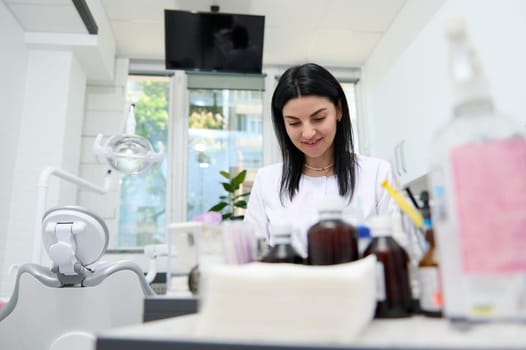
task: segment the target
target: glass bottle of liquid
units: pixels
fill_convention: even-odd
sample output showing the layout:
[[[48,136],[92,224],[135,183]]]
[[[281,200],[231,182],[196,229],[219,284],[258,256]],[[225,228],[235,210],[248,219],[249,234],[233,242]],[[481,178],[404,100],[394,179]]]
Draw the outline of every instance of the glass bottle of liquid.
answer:
[[[432,224],[429,202],[429,195],[428,191],[422,191],[420,198],[422,202],[421,212],[424,219],[424,232],[425,238],[428,244],[428,249],[418,264],[421,290],[420,299],[420,309],[423,314],[432,317],[442,317],[442,295],[440,279],[439,265]]]
[[[413,310],[418,310],[419,308],[418,302],[421,293],[420,288],[420,282],[418,268],[419,259],[423,256],[423,252],[416,251],[416,244],[413,243],[406,231],[402,222],[402,213],[396,211],[391,214],[392,222],[392,237],[404,250],[407,254],[409,260],[408,264],[410,284],[413,302]],[[417,234],[421,234],[419,230]]]
[[[526,221],[526,176],[526,138],[519,124],[495,110],[489,86],[476,51],[469,38],[463,18],[451,18],[447,27],[448,49],[453,102],[453,119],[435,136],[430,176],[433,200],[432,214],[436,243],[439,251],[444,301],[443,313],[448,318],[473,320],[516,319],[526,320],[526,308],[521,308],[524,298],[524,285],[516,281],[526,280],[526,254],[518,242],[526,242],[526,231],[523,226]]]
[[[295,249],[292,244],[292,228],[290,224],[285,222],[271,223],[271,229],[273,240],[273,245],[268,252],[261,260],[261,262],[272,263],[285,263],[302,264],[304,263],[304,259]]]
[[[308,263],[312,265],[329,265],[349,262],[359,259],[356,228],[342,220],[342,213],[345,204],[343,198],[336,196],[328,196],[321,199],[318,203],[318,209],[319,221],[310,228],[307,233],[308,247]]]
[[[376,255],[378,261],[376,270],[377,278],[377,305],[375,313],[375,318],[392,318],[407,317],[411,316],[413,307],[412,295],[410,287],[408,266],[409,258],[405,251],[394,239],[391,234],[392,226],[391,215],[384,215],[371,218],[369,224],[373,238],[371,242],[364,252],[364,257],[372,254]]]

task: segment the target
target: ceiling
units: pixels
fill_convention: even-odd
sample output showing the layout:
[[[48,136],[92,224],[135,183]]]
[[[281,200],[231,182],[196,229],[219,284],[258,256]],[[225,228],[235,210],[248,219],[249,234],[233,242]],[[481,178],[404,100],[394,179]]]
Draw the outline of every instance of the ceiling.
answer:
[[[117,56],[138,59],[164,60],[164,38],[163,9],[175,9],[195,11],[210,11],[210,5],[219,5],[220,12],[265,15],[265,31],[263,65],[286,65],[310,61],[332,67],[357,67],[363,64],[393,21],[407,0],[100,0],[112,27],[113,33],[116,39]],[[3,0],[26,31],[39,32],[85,33],[86,30],[71,0]]]

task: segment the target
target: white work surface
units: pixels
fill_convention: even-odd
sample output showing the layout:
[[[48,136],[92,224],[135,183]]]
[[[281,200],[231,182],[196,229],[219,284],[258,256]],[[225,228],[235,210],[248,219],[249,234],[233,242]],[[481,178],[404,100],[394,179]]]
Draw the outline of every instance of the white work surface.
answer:
[[[180,348],[190,349],[192,343],[201,344],[195,348],[206,349],[203,343],[239,344],[252,345],[271,345],[277,348],[287,349],[287,347],[302,348],[336,349],[349,348],[369,348],[380,349],[384,348],[411,349],[421,348],[434,349],[526,349],[526,324],[503,323],[477,324],[463,330],[454,328],[451,323],[443,319],[428,318],[420,316],[408,318],[381,320],[373,320],[359,337],[354,342],[347,344],[308,344],[295,341],[285,344],[273,343],[271,334],[268,343],[249,344],[230,339],[212,341],[201,337],[194,336],[193,331],[199,319],[199,314],[185,316],[150,322],[145,324],[110,330],[99,334],[97,346],[97,350],[120,349],[115,341],[110,345],[104,343],[108,340],[125,340],[130,345],[133,341],[144,342],[149,345],[143,349],[156,349],[155,342],[167,344],[173,342],[173,349],[178,349],[177,343],[185,343]],[[140,346],[133,349],[141,349]]]

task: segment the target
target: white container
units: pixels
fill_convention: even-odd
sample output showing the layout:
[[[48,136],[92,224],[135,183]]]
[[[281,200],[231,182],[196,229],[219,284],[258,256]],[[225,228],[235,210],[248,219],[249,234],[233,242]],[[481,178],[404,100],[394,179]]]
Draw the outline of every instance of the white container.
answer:
[[[454,118],[437,136],[433,153],[431,181],[434,204],[432,213],[440,257],[444,297],[444,315],[450,319],[474,320],[526,320],[526,142],[520,126],[510,119],[495,112],[490,92],[475,51],[469,41],[462,21],[452,21],[448,29],[449,51],[454,98]]]

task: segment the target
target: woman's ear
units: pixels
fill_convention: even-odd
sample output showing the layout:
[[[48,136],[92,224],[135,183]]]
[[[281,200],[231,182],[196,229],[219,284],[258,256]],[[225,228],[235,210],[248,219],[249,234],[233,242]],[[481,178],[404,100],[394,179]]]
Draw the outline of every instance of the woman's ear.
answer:
[[[337,105],[336,108],[337,121],[340,122],[343,116],[342,113],[341,100],[339,100]]]

